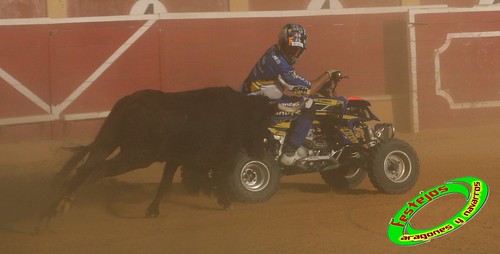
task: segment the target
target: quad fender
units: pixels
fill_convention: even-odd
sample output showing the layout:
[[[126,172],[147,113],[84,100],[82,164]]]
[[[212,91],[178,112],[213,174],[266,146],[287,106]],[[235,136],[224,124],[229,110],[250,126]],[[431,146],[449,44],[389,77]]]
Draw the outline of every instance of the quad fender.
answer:
[[[367,107],[371,106],[371,103],[368,101],[360,97],[349,97],[347,106],[360,107]]]
[[[361,114],[362,117],[368,119],[366,120],[371,120],[380,121],[380,120],[370,109],[371,103],[368,101],[360,97],[349,97],[348,100],[347,104],[347,108],[357,108],[363,111],[362,116]]]

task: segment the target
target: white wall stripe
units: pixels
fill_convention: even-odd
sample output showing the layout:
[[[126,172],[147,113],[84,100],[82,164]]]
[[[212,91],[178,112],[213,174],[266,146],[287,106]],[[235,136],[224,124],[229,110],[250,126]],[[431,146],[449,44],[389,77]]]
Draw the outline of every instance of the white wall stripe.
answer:
[[[55,115],[49,114],[45,115],[43,115],[25,116],[21,117],[5,118],[0,119],[0,126],[2,125],[23,124],[33,123],[42,122],[53,121],[59,119],[59,117]]]
[[[146,15],[121,15],[113,16],[91,17],[51,18],[17,19],[0,19],[0,26],[5,25],[31,25],[54,24],[80,23],[95,22],[105,22],[128,21],[160,19],[213,19],[236,18],[261,18],[284,17],[297,17],[316,16],[339,15],[366,14],[404,13],[412,9],[446,8],[448,5],[429,5],[427,6],[407,6],[385,7],[352,8],[332,9],[308,10],[274,11],[260,11],[238,12],[194,12],[172,13],[166,13]]]
[[[325,3],[325,2],[329,1],[330,9],[339,9],[343,8],[342,3],[338,0],[311,0],[308,5],[307,8],[308,10],[321,9]]]
[[[0,125],[46,121],[59,119],[59,114],[67,107],[98,78],[117,59],[144,33],[159,19],[205,19],[242,18],[291,17],[337,15],[368,14],[401,13],[408,13],[410,45],[410,71],[412,107],[413,131],[419,132],[417,68],[416,35],[414,26],[415,16],[419,14],[438,13],[479,12],[500,10],[500,5],[478,6],[471,8],[449,8],[445,5],[437,6],[414,6],[392,7],[358,8],[350,8],[322,10],[278,11],[236,12],[190,13],[170,13],[147,15],[137,15],[94,17],[64,18],[53,19],[49,18],[21,19],[0,19],[0,26],[23,25],[61,24],[76,23],[99,22],[134,21],[143,20],[147,22],[135,33],[83,83],[67,98],[52,111],[57,114],[52,115],[32,116],[0,119]],[[51,113],[51,107],[4,70],[0,68],[0,77],[46,112]],[[65,119],[80,119],[105,117],[102,112],[73,115],[64,115]],[[330,0],[330,5],[337,1]]]
[[[149,20],[141,27],[124,43],[97,69],[72,93],[60,104],[53,106],[53,114],[59,114],[65,109],[87,89],[125,52],[131,46],[154,24],[156,20]]]
[[[73,114],[66,114],[61,116],[61,120],[67,121],[82,120],[93,119],[104,118],[108,116],[110,112],[111,111],[105,111],[101,112],[93,112],[89,113]]]
[[[410,67],[410,88],[411,110],[412,128],[411,126],[412,132],[419,133],[419,120],[418,99],[418,89],[417,82],[418,84],[417,75],[417,57],[416,42],[415,19],[415,15],[412,15],[412,11],[409,12],[409,33]]]
[[[415,20],[416,16],[420,14],[454,13],[477,12],[500,11],[500,4],[495,5],[483,6],[477,6],[470,8],[444,8],[426,9],[410,8],[408,14],[409,29],[410,73],[410,93],[412,104],[411,106],[412,110],[412,121],[413,119],[412,128],[412,132],[419,132],[420,123],[419,122],[418,96],[417,63],[417,51],[416,47],[417,41],[416,35]]]
[[[500,107],[500,101],[483,101],[467,102],[457,103],[449,93],[444,89],[442,89],[440,55],[446,51],[450,45],[453,39],[470,38],[500,37],[500,31],[486,31],[482,32],[473,32],[455,33],[451,33],[447,34],[447,38],[443,45],[436,49],[434,54],[435,70],[435,89],[436,95],[443,97],[448,103],[451,109],[458,109],[479,108]]]
[[[6,81],[6,82],[20,93],[26,97],[35,104],[39,107],[43,109],[45,112],[50,113],[50,106],[46,103],[39,97],[27,88],[27,87],[23,85],[16,79],[8,73],[2,68],[0,68],[0,77]]]
[[[150,15],[132,15],[110,16],[86,17],[57,18],[41,18],[19,19],[0,19],[0,26],[25,25],[39,25],[62,24],[78,23],[101,22],[106,22],[129,21],[138,21],[145,20],[158,19],[160,15],[156,14],[152,14]]]

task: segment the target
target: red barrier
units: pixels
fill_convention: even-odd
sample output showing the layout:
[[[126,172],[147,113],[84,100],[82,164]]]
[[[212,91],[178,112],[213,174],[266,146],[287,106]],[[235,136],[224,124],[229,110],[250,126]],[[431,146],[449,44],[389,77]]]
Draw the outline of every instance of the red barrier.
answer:
[[[353,76],[353,80],[345,81],[346,85],[340,88],[343,93],[369,95],[385,94],[384,57],[385,52],[384,43],[384,26],[406,16],[400,13],[374,15],[352,15],[304,17],[291,17],[273,18],[267,17],[252,19],[241,18],[227,19],[162,20],[162,74],[162,85],[165,90],[176,91],[207,86],[222,86],[226,85],[238,88],[257,60],[277,39],[277,32],[285,23],[294,22],[304,25],[308,32],[308,49],[296,67],[299,72],[307,78],[312,79],[329,69],[338,68]],[[395,36],[404,37],[404,32]]]
[[[70,19],[66,22],[37,25],[2,25],[0,33],[10,35],[0,42],[0,54],[8,56],[0,58],[0,67],[3,71],[0,81],[0,120],[2,140],[24,140],[24,136],[13,129],[25,129],[32,133],[39,133],[42,138],[93,136],[98,127],[91,129],[84,121],[104,117],[118,99],[139,89],[152,88],[168,91],[178,91],[210,86],[230,86],[237,89],[261,54],[276,41],[277,32],[282,25],[289,22],[301,23],[309,30],[309,48],[296,68],[307,78],[313,79],[327,69],[338,68],[354,77],[339,90],[344,94],[373,95],[385,94],[386,88],[384,61],[385,50],[384,33],[386,24],[406,18],[404,13],[384,13],[378,14],[258,17],[235,17],[217,18],[213,16],[188,19],[176,19],[168,15],[161,19],[137,20],[127,17],[84,19]],[[79,131],[78,125],[85,125],[85,133]],[[40,133],[39,128],[48,130]],[[20,53],[8,55],[13,51]]]
[[[416,53],[412,56],[416,59],[414,74],[416,78],[414,82],[414,89],[418,90],[418,105],[414,109],[419,118],[415,119],[415,126],[420,129],[461,125],[472,125],[480,123],[500,123],[500,76],[497,70],[500,63],[500,7],[490,7],[488,8],[477,8],[473,10],[455,9],[443,11],[417,11],[411,14],[415,25],[413,31],[416,43],[411,44]]]
[[[498,62],[498,47],[499,7],[489,8],[427,10],[404,12],[400,9],[376,9],[380,12],[365,9],[366,13],[355,13],[351,11],[329,12],[287,12],[191,14],[187,15],[171,14],[156,16],[81,18],[76,19],[8,21],[0,23],[0,92],[0,142],[44,138],[92,138],[101,122],[118,99],[137,90],[149,88],[171,91],[179,91],[211,86],[225,86],[238,87],[262,53],[276,41],[278,29],[287,22],[299,22],[308,29],[309,47],[296,67],[303,76],[312,79],[327,69],[337,68],[353,77],[339,86],[339,93],[348,96],[388,97],[393,106],[394,121],[399,129],[412,118],[414,130],[468,123],[490,121],[498,115],[498,75],[494,72]],[[407,38],[408,16],[410,21],[410,38]]]

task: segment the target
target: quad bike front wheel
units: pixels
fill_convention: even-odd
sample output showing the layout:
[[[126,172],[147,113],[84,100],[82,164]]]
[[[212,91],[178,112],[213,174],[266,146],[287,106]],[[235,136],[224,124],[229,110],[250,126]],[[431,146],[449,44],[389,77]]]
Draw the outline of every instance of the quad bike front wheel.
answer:
[[[280,186],[280,169],[277,163],[271,155],[266,153],[266,154],[263,158],[259,160],[251,158],[244,152],[240,152],[238,156],[236,165],[228,178],[228,183],[230,194],[238,201],[248,203],[257,203],[264,202],[271,198],[276,193]]]
[[[415,151],[408,143],[398,139],[388,139],[382,141],[373,148],[368,163],[368,172],[370,180],[374,187],[383,193],[392,194],[401,194],[406,192],[414,186],[419,176],[419,160]]]

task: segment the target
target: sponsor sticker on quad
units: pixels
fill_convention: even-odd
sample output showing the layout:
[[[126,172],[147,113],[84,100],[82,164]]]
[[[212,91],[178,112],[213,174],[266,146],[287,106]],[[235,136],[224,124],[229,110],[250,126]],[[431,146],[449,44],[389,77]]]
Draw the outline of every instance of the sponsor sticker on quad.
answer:
[[[404,246],[412,246],[427,243],[433,239],[450,233],[462,226],[475,216],[485,204],[489,193],[489,189],[487,185],[483,180],[473,177],[464,177],[447,181],[444,184],[436,186],[426,191],[422,191],[413,199],[405,204],[390,221],[388,231],[388,236],[390,240],[396,244]],[[420,230],[414,229],[411,225],[410,221],[417,213],[420,209],[439,198],[451,194],[459,194],[464,196],[467,202],[463,208],[454,216],[445,222],[432,228]]]

